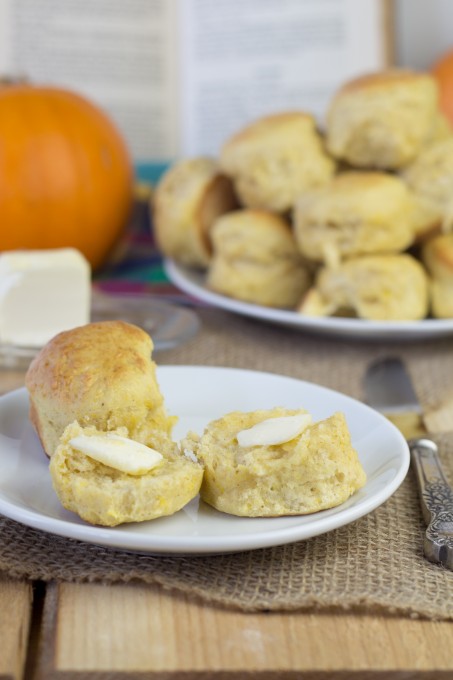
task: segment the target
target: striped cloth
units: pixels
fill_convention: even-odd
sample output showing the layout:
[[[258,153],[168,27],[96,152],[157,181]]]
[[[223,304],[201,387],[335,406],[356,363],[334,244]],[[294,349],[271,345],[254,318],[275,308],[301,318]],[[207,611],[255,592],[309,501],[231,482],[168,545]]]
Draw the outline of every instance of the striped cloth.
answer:
[[[163,259],[155,240],[151,222],[149,205],[147,201],[137,201],[129,224],[123,236],[105,266],[95,274],[93,283],[96,288],[102,291],[110,293],[123,293],[150,294],[165,298],[169,301],[185,305],[193,304],[194,300],[174,286],[166,276],[163,265]]]

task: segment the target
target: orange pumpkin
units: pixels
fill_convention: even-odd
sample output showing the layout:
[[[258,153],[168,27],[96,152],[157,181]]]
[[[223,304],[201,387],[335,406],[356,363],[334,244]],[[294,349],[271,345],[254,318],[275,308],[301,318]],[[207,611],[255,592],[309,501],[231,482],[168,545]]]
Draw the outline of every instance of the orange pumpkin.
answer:
[[[124,229],[132,206],[133,184],[133,171],[127,148],[122,137],[108,116],[84,98],[72,92],[57,88],[33,86],[26,84],[8,84],[0,88],[0,251],[19,249],[40,249],[72,246],[79,249],[87,258],[94,269],[101,265]]]
[[[437,81],[439,87],[440,99],[440,107],[453,126],[453,50],[446,52],[434,66],[432,70],[433,75]]]

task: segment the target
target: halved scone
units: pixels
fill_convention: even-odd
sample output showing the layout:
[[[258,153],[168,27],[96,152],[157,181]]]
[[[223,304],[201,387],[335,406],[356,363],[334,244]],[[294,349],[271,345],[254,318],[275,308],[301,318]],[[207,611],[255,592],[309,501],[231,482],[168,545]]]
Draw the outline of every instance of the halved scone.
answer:
[[[156,434],[149,444],[154,450],[150,450],[151,468],[138,468],[138,472],[130,471],[136,443],[128,439],[127,428],[119,428],[109,432],[101,431],[92,426],[83,428],[76,421],[66,427],[50,463],[50,471],[54,488],[63,506],[91,524],[114,526],[127,522],[139,522],[173,514],[182,508],[198,494],[203,474],[202,466],[180,453],[177,446],[162,432]],[[127,472],[116,467],[99,460],[102,456],[87,453],[80,449],[90,448],[90,443],[101,450],[103,441],[106,449],[112,444],[119,443],[121,457],[126,459]],[[112,460],[116,458],[114,450]]]
[[[200,438],[190,433],[183,443],[183,447],[192,451],[205,468],[200,494],[205,502],[221,511],[239,516],[260,517],[307,514],[339,505],[365,484],[366,476],[351,440],[345,417],[341,412],[321,421],[313,422],[305,410],[274,409],[249,412],[232,412],[209,424]]]

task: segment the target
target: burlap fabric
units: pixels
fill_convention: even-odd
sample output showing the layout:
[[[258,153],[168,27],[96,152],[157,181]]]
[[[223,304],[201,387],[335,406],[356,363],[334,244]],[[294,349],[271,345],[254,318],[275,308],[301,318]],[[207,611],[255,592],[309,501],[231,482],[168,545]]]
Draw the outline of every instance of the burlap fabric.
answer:
[[[424,524],[420,510],[415,480],[411,470],[400,489],[382,506],[367,516],[347,526],[310,540],[284,546],[236,554],[209,556],[164,556],[140,555],[107,549],[45,534],[0,517],[0,569],[10,576],[46,580],[125,582],[136,580],[178,590],[210,602],[248,610],[316,610],[338,608],[369,612],[385,612],[439,619],[453,619],[453,573],[424,559],[422,552]],[[284,374],[318,383],[361,398],[361,377],[367,363],[376,357],[390,354],[402,356],[410,370],[417,390],[429,416],[441,433],[436,435],[447,474],[453,478],[453,403],[452,385],[453,365],[453,341],[447,338],[425,342],[379,344],[313,336],[216,311],[201,309],[202,329],[196,338],[174,350],[157,354],[155,358],[161,364],[197,364],[247,368]]]

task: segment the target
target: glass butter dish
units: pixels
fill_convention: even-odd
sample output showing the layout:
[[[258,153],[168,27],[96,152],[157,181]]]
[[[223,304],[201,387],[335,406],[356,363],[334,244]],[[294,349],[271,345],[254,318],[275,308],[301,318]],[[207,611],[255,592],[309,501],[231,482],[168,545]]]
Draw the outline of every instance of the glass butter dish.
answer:
[[[199,328],[199,320],[196,314],[190,309],[179,306],[145,293],[130,293],[112,294],[93,290],[91,302],[91,321],[121,320],[138,326],[145,330],[152,337],[154,345],[154,351],[168,350],[188,340],[196,334]],[[31,361],[41,348],[35,347],[19,346],[0,342],[0,367],[13,370],[26,368]]]

